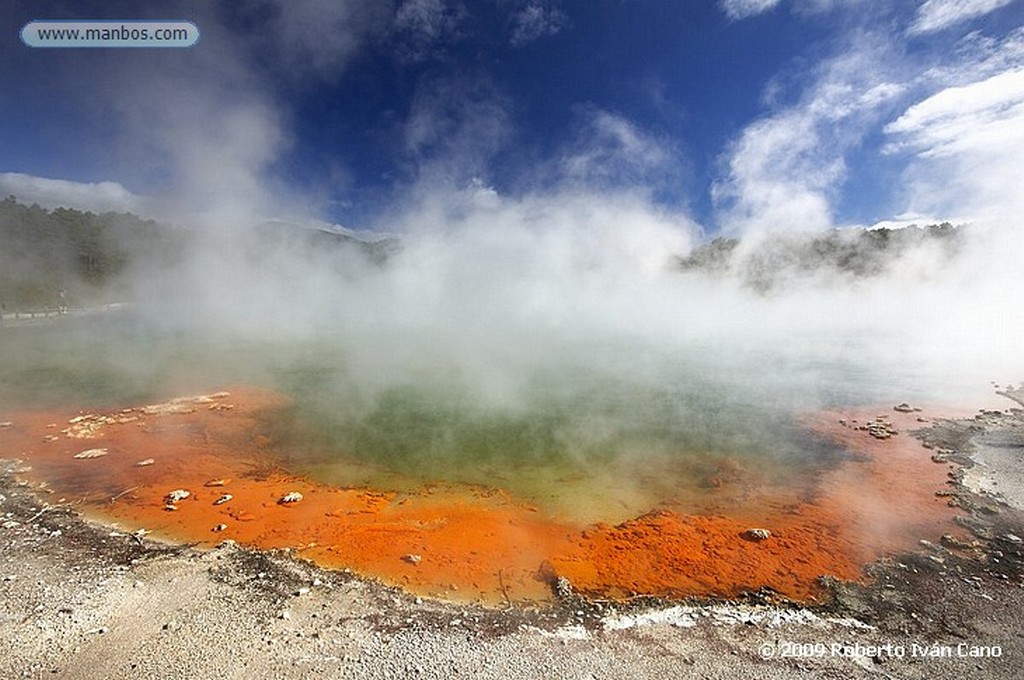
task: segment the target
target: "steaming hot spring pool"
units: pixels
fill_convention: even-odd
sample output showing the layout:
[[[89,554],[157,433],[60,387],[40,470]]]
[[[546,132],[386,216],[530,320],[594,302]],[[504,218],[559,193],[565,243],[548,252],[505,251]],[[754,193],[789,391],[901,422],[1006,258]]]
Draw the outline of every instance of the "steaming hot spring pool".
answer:
[[[0,456],[23,459],[50,502],[70,503],[126,534],[143,531],[153,538],[213,545],[226,539],[265,549],[285,548],[330,568],[347,568],[419,594],[494,604],[548,600],[558,576],[590,596],[620,598],[637,595],[730,597],[767,587],[795,600],[812,601],[821,594],[819,576],[860,579],[866,562],[957,530],[942,496],[948,472],[908,433],[943,413],[928,404],[936,386],[893,365],[838,359],[806,351],[768,355],[718,345],[655,353],[632,347],[584,346],[539,366],[451,364],[432,356],[428,345],[392,376],[339,338],[282,343],[254,338],[242,341],[156,328],[127,316],[74,318],[2,329],[0,404]],[[879,418],[898,434],[879,440],[860,427]],[[894,411],[905,400],[922,411]]]

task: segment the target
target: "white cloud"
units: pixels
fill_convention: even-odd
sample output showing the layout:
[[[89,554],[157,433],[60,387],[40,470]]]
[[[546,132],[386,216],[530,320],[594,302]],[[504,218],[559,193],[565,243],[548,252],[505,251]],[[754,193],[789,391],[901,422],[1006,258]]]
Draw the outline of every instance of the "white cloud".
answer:
[[[951,56],[923,71],[894,49],[891,34],[877,27],[873,33],[847,34],[845,48],[816,67],[796,102],[750,123],[738,136],[725,156],[725,175],[711,187],[718,222],[729,233],[758,234],[792,227],[818,229],[834,226],[837,205],[846,198],[842,192],[850,171],[846,161],[851,151],[880,154],[874,165],[884,165],[899,173],[900,181],[890,184],[877,207],[889,214],[922,214],[953,221],[1003,221],[1024,211],[1024,200],[1019,198],[1020,158],[1024,158],[1024,70],[1019,67],[1024,37],[1019,29],[1000,40],[972,33],[949,49]],[[875,135],[885,138],[883,147],[873,152]],[[785,92],[772,97],[771,102],[785,101]]]
[[[528,4],[515,12],[512,17],[513,26],[511,40],[512,44],[518,46],[531,42],[540,38],[556,34],[562,30],[568,23],[568,16],[557,7],[547,5],[537,0],[531,0]]]
[[[912,213],[903,213],[905,214],[896,215],[886,219],[879,220],[869,225],[856,225],[870,230],[891,229],[899,229],[909,227],[920,227],[926,225],[932,225],[942,223],[945,219],[933,215],[929,215]]]
[[[821,153],[820,132],[816,129],[818,121],[804,112],[794,110],[759,121],[747,127],[732,148],[727,179],[714,185],[712,191],[717,206],[725,208],[722,226],[727,232],[753,234],[782,229],[819,229],[828,227],[832,221],[828,197],[829,190],[844,174],[842,160]]]
[[[905,174],[907,197],[912,209],[932,212],[955,213],[958,217],[1003,223],[1015,219],[1024,209],[1020,188],[1020,159],[1024,157],[1024,68],[997,74],[970,84],[946,88],[910,106],[894,121],[885,127],[885,132],[891,139],[885,150],[890,154],[909,154],[912,160]]]
[[[908,30],[908,34],[921,34],[939,31],[974,18],[984,15],[1009,4],[1015,0],[926,0],[918,9],[915,19]]]
[[[399,50],[402,57],[410,61],[422,61],[443,54],[448,46],[460,38],[468,12],[460,0],[406,0],[395,13],[394,29],[399,39]]]
[[[721,0],[720,7],[730,19],[737,20],[742,19],[761,14],[775,8],[779,4],[781,0]]]
[[[125,212],[139,210],[140,199],[119,183],[110,181],[87,183],[41,177],[20,173],[0,173],[0,196],[14,195],[20,202],[27,204],[36,203],[47,208],[65,207],[96,212]]]
[[[235,88],[234,80],[248,77],[229,57],[222,62],[209,65],[202,77],[160,69],[161,73],[132,73],[130,67],[112,76],[127,84],[134,96],[115,99],[111,104],[117,111],[124,158],[138,175],[158,178],[159,191],[178,204],[179,211],[191,215],[207,215],[210,222],[243,224],[252,222],[254,216],[274,214],[275,202],[285,199],[283,194],[276,195],[269,169],[287,146],[280,107],[268,95],[255,87]]]
[[[721,226],[726,232],[753,235],[783,229],[822,229],[833,226],[833,204],[847,173],[845,153],[861,140],[881,114],[906,89],[884,69],[885,41],[878,35],[858,34],[848,37],[847,49],[839,49],[838,55],[819,64],[797,103],[755,121],[745,128],[726,153],[726,177],[714,183],[712,193]]]
[[[489,78],[451,77],[424,78],[419,84],[403,128],[404,144],[417,179],[432,178],[433,182],[461,186],[476,177],[485,181],[492,157],[503,148],[512,133],[509,99]]]
[[[336,74],[344,69],[367,37],[385,31],[392,18],[390,0],[258,0],[248,5],[256,15],[273,17],[271,25],[257,32],[250,32],[245,38],[259,45],[267,45],[281,60],[287,68],[287,76],[325,75]]]
[[[559,161],[560,174],[569,181],[593,186],[611,183],[632,186],[653,186],[678,176],[679,159],[672,142],[647,132],[622,116],[604,110],[595,109],[587,111],[576,139],[569,145]]]
[[[947,88],[908,108],[900,117],[885,128],[885,133],[902,137],[903,141],[889,146],[890,152],[910,147],[923,157],[947,156],[968,150],[993,149],[1024,132],[1024,69],[1002,73],[969,85]],[[1011,132],[1009,138],[999,132]]]
[[[195,221],[210,225],[251,224],[272,215],[309,213],[310,192],[303,198],[275,173],[275,166],[293,142],[288,127],[288,102],[277,90],[283,81],[300,82],[309,78],[332,78],[345,71],[362,43],[388,26],[393,18],[393,3],[376,0],[255,0],[234,7],[228,21],[223,7],[197,4],[191,17],[203,30],[202,49],[166,54],[140,68],[137,57],[114,50],[96,61],[91,78],[83,81],[74,67],[52,77],[54,91],[62,87],[74,94],[95,120],[107,121],[116,152],[109,159],[151,198],[147,204],[157,215],[174,215],[176,221]],[[96,97],[95,82],[119,84],[106,90],[110,96]],[[266,28],[247,32],[237,27],[258,23]]]

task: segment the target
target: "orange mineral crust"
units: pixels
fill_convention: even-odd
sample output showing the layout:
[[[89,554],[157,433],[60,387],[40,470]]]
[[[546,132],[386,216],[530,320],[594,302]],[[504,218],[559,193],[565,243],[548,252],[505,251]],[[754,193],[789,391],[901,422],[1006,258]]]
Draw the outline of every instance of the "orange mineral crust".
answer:
[[[659,510],[615,526],[596,526],[583,531],[572,550],[552,557],[551,567],[582,592],[618,596],[649,594],[670,596],[707,595],[731,597],[766,585],[795,600],[813,600],[821,591],[817,577],[825,575],[847,580],[861,578],[863,565],[889,553],[915,548],[921,539],[937,540],[944,533],[963,535],[952,521],[953,511],[935,492],[946,486],[948,467],[930,462],[929,451],[907,431],[926,426],[916,421],[920,413],[907,414],[891,411],[819,412],[801,418],[809,431],[842,444],[851,454],[851,459],[817,474],[813,484],[771,488],[771,493],[757,495],[749,503],[732,505],[729,515],[691,516]],[[897,433],[881,439],[871,434],[869,423],[889,424],[888,431]],[[751,529],[767,529],[769,537],[761,539]]]
[[[804,426],[837,442],[857,456],[855,461],[837,468],[822,476],[818,487],[819,505],[825,505],[844,519],[840,530],[860,549],[856,557],[862,561],[872,560],[883,554],[914,547],[920,539],[935,540],[945,533],[967,538],[966,534],[952,522],[955,510],[941,492],[949,489],[951,465],[931,461],[933,453],[910,433],[927,427],[936,419],[962,417],[959,411],[933,406],[924,411],[899,412],[888,408],[820,412],[804,416],[801,421]]]
[[[30,477],[57,500],[79,503],[85,512],[130,532],[142,530],[160,538],[211,545],[227,539],[262,549],[288,548],[329,568],[348,568],[420,594],[495,604],[550,599],[552,579],[565,576],[577,591],[604,597],[644,595],[729,597],[767,585],[792,599],[811,600],[819,593],[818,576],[859,579],[865,563],[886,553],[915,547],[918,540],[952,532],[952,511],[934,493],[945,484],[947,468],[930,462],[927,450],[905,433],[921,414],[884,413],[890,429],[902,432],[880,440],[856,423],[867,423],[867,414],[817,413],[803,419],[808,430],[842,443],[853,454],[849,460],[775,486],[738,493],[734,483],[708,486],[709,506],[728,510],[688,515],[683,504],[665,506],[619,524],[581,526],[553,518],[498,488],[438,483],[400,494],[384,490],[336,487],[288,473],[288,452],[279,442],[295,414],[286,397],[256,387],[92,413],[16,413],[3,416],[12,424],[0,430],[0,456],[26,460]]]

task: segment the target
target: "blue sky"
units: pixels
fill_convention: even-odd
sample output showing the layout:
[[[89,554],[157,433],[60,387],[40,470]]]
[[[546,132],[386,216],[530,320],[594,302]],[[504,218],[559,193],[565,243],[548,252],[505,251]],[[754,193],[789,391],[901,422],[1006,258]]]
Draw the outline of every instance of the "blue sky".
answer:
[[[1017,0],[707,0],[252,0],[244,2],[113,2],[15,2],[0,9],[5,38],[0,50],[0,192],[26,200],[96,209],[130,209],[159,216],[315,218],[357,229],[408,225],[417,214],[458,215],[491,203],[548,206],[613,196],[646,214],[667,216],[705,235],[870,224],[885,220],[1004,220],[1020,213],[1019,183],[1024,173],[1024,3]],[[25,48],[16,35],[26,21],[56,19],[191,19],[203,32],[198,46],[185,50],[46,50]]]

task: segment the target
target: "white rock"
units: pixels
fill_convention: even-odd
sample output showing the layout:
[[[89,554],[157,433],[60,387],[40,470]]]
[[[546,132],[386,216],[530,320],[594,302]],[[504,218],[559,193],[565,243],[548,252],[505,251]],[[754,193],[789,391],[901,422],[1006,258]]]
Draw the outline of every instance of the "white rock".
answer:
[[[74,459],[93,459],[108,455],[109,451],[105,448],[95,448],[91,449],[88,449],[74,455]]]
[[[177,489],[168,493],[165,498],[168,502],[172,504],[185,499],[191,495],[189,491],[182,489]]]
[[[769,530],[762,528],[751,528],[743,531],[743,536],[749,540],[756,541],[762,541],[771,537],[771,533]]]

